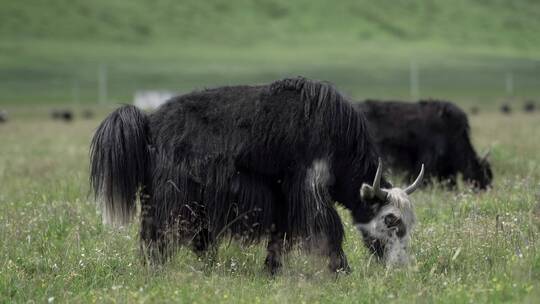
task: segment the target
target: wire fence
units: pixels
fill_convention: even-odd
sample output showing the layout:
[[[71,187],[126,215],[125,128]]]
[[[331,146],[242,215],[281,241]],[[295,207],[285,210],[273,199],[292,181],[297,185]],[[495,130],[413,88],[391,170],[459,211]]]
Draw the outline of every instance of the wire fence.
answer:
[[[238,72],[233,68],[219,72],[194,72],[186,73],[179,69],[167,69],[157,66],[151,66],[136,70],[112,64],[101,64],[74,70],[42,69],[29,69],[12,73],[8,71],[0,71],[0,104],[46,103],[93,104],[131,103],[136,93],[144,90],[181,93],[203,88],[224,85],[263,83],[290,76],[303,75],[307,77],[332,81],[344,93],[357,101],[367,98],[416,100],[429,97],[443,99],[474,101],[487,104],[502,100],[538,99],[540,95],[540,68],[535,66],[507,67],[503,66],[461,68],[424,66],[418,60],[411,60],[408,66],[399,66],[394,68],[364,69],[360,66],[312,66],[290,71],[268,70],[255,70]]]

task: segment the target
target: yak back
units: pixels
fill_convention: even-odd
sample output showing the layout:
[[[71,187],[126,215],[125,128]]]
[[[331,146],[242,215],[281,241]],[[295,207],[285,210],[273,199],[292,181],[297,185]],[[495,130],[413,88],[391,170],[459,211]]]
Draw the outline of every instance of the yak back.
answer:
[[[458,107],[451,102],[432,100],[422,100],[417,103],[407,102],[366,100],[365,102],[359,103],[355,106],[365,114],[368,121],[369,128],[379,149],[387,161],[394,167],[408,172],[411,178],[418,171],[421,162],[425,163],[428,175],[432,173],[443,175],[455,173],[464,170],[468,163],[476,159],[476,154],[470,142],[468,118],[465,113]]]
[[[377,165],[377,158],[374,147],[366,133],[365,119],[330,84],[298,77],[280,80],[268,85],[222,87],[195,92],[173,98],[150,116],[150,126],[156,161],[154,176],[159,180],[170,180],[178,190],[161,199],[166,205],[161,207],[165,212],[174,213],[178,201],[197,200],[204,203],[209,211],[209,222],[218,227],[225,227],[232,221],[222,210],[231,202],[238,202],[238,215],[245,210],[263,209],[261,215],[252,219],[262,229],[268,228],[271,221],[265,214],[272,213],[271,208],[277,208],[274,201],[284,199],[276,196],[272,188],[284,189],[290,193],[298,192],[296,200],[301,200],[309,170],[319,159],[324,162],[332,174],[324,183],[333,184],[332,197],[350,208],[359,201],[358,191],[362,182],[372,181]],[[301,203],[289,202],[289,225],[307,226],[309,218],[305,224],[297,223],[300,219],[291,217],[291,213],[301,214]],[[239,233],[246,226],[238,221],[229,227]],[[184,193],[184,189],[196,189],[199,184],[199,193]],[[157,189],[162,189],[164,185],[153,185]],[[298,234],[308,234],[306,228]],[[242,203],[238,201],[239,197],[244,197]],[[240,193],[249,188],[249,193]]]
[[[233,160],[236,166],[264,175],[277,175],[281,170],[302,165],[310,165],[315,158],[329,157],[346,163],[358,162],[362,165],[367,155],[372,156],[374,152],[365,133],[366,129],[364,118],[328,83],[313,81],[300,77],[277,81],[269,85],[249,86],[233,86],[199,91],[173,98],[151,115],[150,124],[156,148],[167,153],[171,160],[184,159],[213,160],[222,159]]]
[[[431,100],[422,100],[417,103],[394,101],[383,101],[367,100],[356,105],[365,114],[369,124],[376,124],[375,128],[369,128],[375,138],[393,138],[397,141],[402,141],[404,145],[408,145],[410,137],[428,137],[432,138],[432,134],[444,134],[451,137],[461,136],[469,133],[469,123],[466,115],[461,109],[450,102]],[[407,129],[402,127],[407,125]]]

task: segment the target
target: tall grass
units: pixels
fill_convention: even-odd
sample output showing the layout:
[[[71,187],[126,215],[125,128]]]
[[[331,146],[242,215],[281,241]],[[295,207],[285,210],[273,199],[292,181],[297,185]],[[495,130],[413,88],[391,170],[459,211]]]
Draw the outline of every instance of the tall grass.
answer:
[[[478,150],[493,145],[492,162],[495,174],[494,189],[484,193],[473,193],[462,187],[460,191],[451,192],[435,187],[415,193],[414,197],[419,223],[413,237],[414,262],[408,269],[386,269],[374,260],[365,249],[345,210],[339,210],[346,225],[346,251],[353,269],[353,274],[336,278],[327,272],[326,262],[300,252],[293,252],[286,260],[283,273],[275,278],[268,277],[263,270],[264,244],[244,248],[235,243],[222,245],[215,264],[209,266],[186,249],[180,249],[173,259],[162,267],[150,268],[143,265],[138,255],[137,223],[119,231],[103,226],[96,207],[88,198],[88,142],[99,119],[64,124],[47,120],[46,111],[20,115],[15,111],[11,122],[0,126],[0,188],[0,302],[172,302],[288,303],[333,302],[348,303],[395,302],[456,303],[535,302],[540,295],[540,215],[538,190],[540,186],[540,159],[537,152],[540,143],[531,137],[538,132],[538,115],[515,114],[507,118],[488,111],[472,117],[473,139]]]

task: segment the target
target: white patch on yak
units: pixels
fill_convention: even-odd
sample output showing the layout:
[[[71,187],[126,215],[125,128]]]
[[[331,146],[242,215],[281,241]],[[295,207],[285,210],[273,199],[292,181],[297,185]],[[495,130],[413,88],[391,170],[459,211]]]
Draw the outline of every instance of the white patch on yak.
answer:
[[[376,216],[369,222],[365,224],[356,224],[357,229],[366,233],[370,236],[379,240],[385,245],[384,258],[385,262],[389,265],[403,265],[408,263],[408,249],[411,235],[410,234],[416,222],[413,206],[407,194],[400,188],[385,189],[388,194],[387,198],[388,204],[382,208]],[[388,227],[385,221],[385,217],[392,214],[403,222],[406,232],[402,237],[398,237],[396,227]]]
[[[306,184],[310,192],[312,193],[315,200],[316,204],[315,208],[317,213],[321,212],[327,203],[328,198],[324,196],[326,196],[326,188],[331,178],[328,162],[326,159],[317,159],[313,161],[313,162],[311,167],[307,170],[306,179]]]

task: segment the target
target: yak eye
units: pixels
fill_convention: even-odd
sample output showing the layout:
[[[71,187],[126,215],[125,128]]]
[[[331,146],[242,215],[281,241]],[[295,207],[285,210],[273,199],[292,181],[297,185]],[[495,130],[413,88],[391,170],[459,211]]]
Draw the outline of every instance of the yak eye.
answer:
[[[400,221],[398,217],[397,217],[393,214],[389,214],[384,217],[384,221],[387,227],[393,227],[398,226]]]
[[[393,214],[389,214],[384,217],[384,222],[386,226],[392,230],[396,230],[396,235],[401,238],[402,237],[406,235],[407,228],[405,226],[401,218],[398,217]]]

